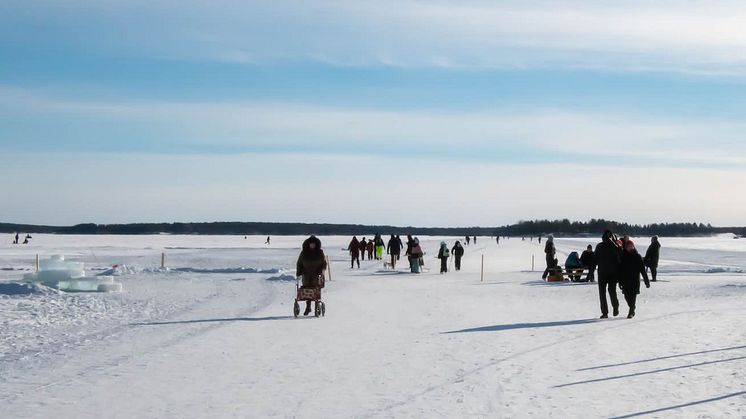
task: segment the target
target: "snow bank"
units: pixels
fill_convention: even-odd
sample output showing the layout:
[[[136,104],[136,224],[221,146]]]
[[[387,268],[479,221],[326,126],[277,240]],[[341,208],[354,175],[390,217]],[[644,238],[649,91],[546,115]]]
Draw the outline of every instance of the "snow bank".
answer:
[[[183,267],[181,268],[172,268],[171,271],[187,273],[216,274],[229,274],[250,273],[273,274],[277,274],[281,272],[281,269],[276,268],[264,269],[260,269],[252,267],[221,268],[205,268]]]
[[[284,281],[291,282],[296,280],[296,277],[292,275],[286,274],[282,274],[282,275],[270,277],[265,280],[270,281]]]
[[[10,282],[6,283],[0,283],[0,296],[39,295],[58,294],[59,291],[37,283],[21,283]]]

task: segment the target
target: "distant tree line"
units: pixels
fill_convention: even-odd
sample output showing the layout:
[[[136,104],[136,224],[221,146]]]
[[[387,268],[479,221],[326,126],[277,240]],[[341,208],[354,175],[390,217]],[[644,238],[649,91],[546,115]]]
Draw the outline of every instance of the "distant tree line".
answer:
[[[22,232],[27,233],[73,234],[91,235],[102,234],[129,235],[158,234],[239,235],[356,235],[380,233],[384,234],[454,236],[507,236],[524,237],[551,234],[558,236],[599,236],[605,229],[610,229],[618,234],[628,234],[634,236],[656,235],[665,236],[704,236],[729,232],[739,235],[746,235],[746,227],[715,227],[710,224],[694,223],[679,223],[631,224],[599,219],[593,219],[587,222],[563,220],[544,220],[522,221],[515,224],[498,227],[458,227],[450,228],[428,227],[404,227],[381,225],[333,224],[243,222],[180,223],[95,224],[80,224],[72,226],[46,226],[0,223],[0,233]]]

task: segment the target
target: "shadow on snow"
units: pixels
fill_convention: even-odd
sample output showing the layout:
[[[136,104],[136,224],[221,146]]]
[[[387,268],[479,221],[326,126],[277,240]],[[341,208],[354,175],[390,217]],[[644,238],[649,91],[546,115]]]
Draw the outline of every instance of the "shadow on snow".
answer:
[[[528,323],[523,323],[505,324],[488,326],[452,331],[442,333],[445,334],[468,333],[477,332],[493,332],[509,330],[524,329],[530,329],[567,326],[580,325],[599,322],[597,319],[582,319],[580,320],[558,321],[550,322]]]
[[[721,360],[701,362],[693,364],[667,368],[663,368],[654,370],[628,374],[619,375],[608,377],[575,382],[554,386],[554,388],[561,388],[585,384],[595,383],[616,380],[653,374],[664,372],[668,372],[691,368],[711,365],[742,360],[746,359],[746,356],[740,356]]]
[[[695,401],[672,406],[651,410],[645,411],[619,416],[612,417],[611,419],[623,419],[636,417],[649,415],[694,406],[718,401],[741,396],[746,396],[746,390],[717,397]]]
[[[578,372],[602,369],[621,366],[625,366],[645,363],[682,357],[706,354],[718,352],[730,351],[742,349],[746,349],[746,345],[738,346],[716,349],[706,350],[679,354],[659,357],[636,361],[621,363],[604,365],[579,369],[577,370]]]

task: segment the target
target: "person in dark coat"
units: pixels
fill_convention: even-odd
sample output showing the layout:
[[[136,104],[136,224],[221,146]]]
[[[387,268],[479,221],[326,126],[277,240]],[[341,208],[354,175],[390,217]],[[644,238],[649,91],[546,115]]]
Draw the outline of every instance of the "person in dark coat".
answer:
[[[467,247],[469,245],[471,240],[470,236],[467,235],[465,238],[466,243]]]
[[[594,274],[595,270],[595,257],[592,246],[588,245],[587,249],[582,253],[580,260],[583,268],[588,270],[586,281],[589,282],[595,282],[595,276]]]
[[[464,248],[461,244],[460,241],[456,241],[456,242],[451,252],[453,254],[455,265],[455,269],[456,271],[460,271],[461,267],[461,261],[463,256],[465,252]]]
[[[360,243],[355,235],[347,248],[349,252],[351,257],[351,270],[355,265],[356,262],[359,270],[360,267]]]
[[[391,258],[391,263],[392,269],[396,269],[396,263],[399,258],[401,251],[401,241],[393,235],[391,235],[386,247],[387,254],[389,254]]]
[[[448,248],[447,244],[444,240],[443,242],[441,242],[437,258],[440,259],[441,263],[440,273],[443,274],[448,272],[448,260],[450,256],[450,252]]]
[[[407,236],[406,250],[405,255],[410,257],[414,243],[414,240],[412,236],[410,235]]]
[[[629,312],[627,318],[630,319],[635,316],[636,300],[637,296],[640,292],[640,276],[642,275],[647,289],[650,285],[643,259],[637,251],[633,242],[627,237],[624,251],[621,257],[620,268],[620,286],[626,301],[629,307]]]
[[[316,236],[311,236],[303,242],[302,249],[297,262],[296,277],[302,277],[302,287],[315,288],[320,286],[320,279],[327,267],[326,259],[323,251],[321,248],[321,242]],[[311,301],[307,301],[304,315],[307,316],[311,311]]]
[[[473,239],[472,240],[475,245],[477,244],[477,236],[473,236]]]
[[[396,235],[396,240],[398,241],[400,250],[401,249],[404,249],[404,245],[400,236],[401,235]],[[399,259],[398,257],[397,259]]]
[[[568,276],[572,281],[577,282],[581,280],[581,275],[573,271],[581,269],[582,265],[580,257],[576,251],[572,251],[568,256],[565,262],[565,268],[568,273]]]
[[[363,260],[365,260],[365,256],[367,251],[367,242],[365,237],[363,237],[363,238],[360,242],[360,248],[362,259]]]
[[[621,249],[617,243],[616,239],[610,230],[606,230],[602,237],[602,242],[597,245],[594,253],[598,272],[598,281],[600,305],[602,314],[601,318],[608,318],[608,305],[606,297],[607,290],[612,304],[614,317],[618,315],[618,306],[619,304],[616,292],[621,254]]]
[[[651,277],[651,281],[655,282],[657,279],[657,270],[659,261],[660,251],[661,246],[658,239],[658,236],[653,236],[651,239],[651,243],[646,252],[644,259],[645,266],[650,267]]]
[[[542,276],[542,279],[546,279],[549,274],[551,270],[553,270],[556,266],[557,261],[555,257],[556,251],[553,240],[553,236],[550,235],[547,240],[545,246],[545,257],[547,266]]]
[[[19,234],[17,233],[16,232],[13,244],[19,244]]]
[[[374,240],[369,240],[366,245],[366,249],[368,254],[368,259],[372,261],[373,259],[374,261],[374,255],[375,247]]]

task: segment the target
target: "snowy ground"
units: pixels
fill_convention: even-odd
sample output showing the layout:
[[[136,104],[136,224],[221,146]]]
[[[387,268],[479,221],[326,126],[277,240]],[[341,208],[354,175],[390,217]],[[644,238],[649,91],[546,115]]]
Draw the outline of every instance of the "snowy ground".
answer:
[[[746,241],[724,236],[707,239],[663,239],[660,281],[639,297],[637,318],[600,320],[595,284],[545,284],[537,272],[530,272],[532,254],[536,256],[536,271],[543,269],[543,250],[535,241],[479,239],[478,245],[468,247],[463,272],[438,275],[434,258],[439,238],[423,238],[429,272],[419,275],[386,271],[380,262],[363,262],[362,270],[350,270],[345,251],[347,237],[322,237],[326,251],[333,259],[333,279],[324,290],[328,316],[322,319],[292,319],[293,281],[266,280],[294,267],[302,237],[274,237],[271,248],[263,245],[264,237],[143,236],[35,236],[31,246],[0,245],[0,294],[16,294],[18,288],[7,286],[32,268],[35,255],[65,254],[70,259],[84,261],[96,274],[116,264],[128,266],[117,279],[126,289],[120,294],[38,292],[22,295],[0,295],[0,417],[128,418],[183,417],[308,417],[312,418],[491,417],[746,417],[746,267]],[[558,239],[560,255],[583,248],[596,239]],[[486,281],[479,282],[480,255],[485,254]],[[164,249],[170,271],[157,269]]]

